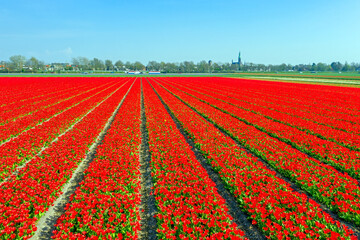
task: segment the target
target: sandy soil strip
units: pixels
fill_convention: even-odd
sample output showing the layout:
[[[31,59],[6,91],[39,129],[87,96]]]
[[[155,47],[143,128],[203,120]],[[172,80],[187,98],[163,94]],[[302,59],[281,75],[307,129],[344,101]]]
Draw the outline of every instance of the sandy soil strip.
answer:
[[[70,196],[75,193],[75,191],[79,184],[82,180],[84,176],[84,172],[94,158],[96,154],[96,149],[102,142],[115,117],[118,113],[121,106],[124,100],[128,94],[133,85],[132,84],[111,117],[109,118],[107,123],[104,128],[90,148],[85,159],[80,163],[78,167],[74,172],[70,180],[63,186],[62,190],[63,194],[59,197],[49,209],[39,220],[37,224],[37,230],[31,239],[51,239],[52,233],[55,229],[55,225],[58,218],[64,213],[66,205],[69,201]],[[115,90],[108,98],[116,92]],[[121,87],[117,88],[120,89]]]

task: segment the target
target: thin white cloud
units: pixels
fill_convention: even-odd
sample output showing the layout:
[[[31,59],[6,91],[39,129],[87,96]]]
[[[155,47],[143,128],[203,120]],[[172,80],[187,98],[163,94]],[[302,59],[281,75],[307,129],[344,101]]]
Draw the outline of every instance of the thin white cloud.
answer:
[[[72,51],[71,47],[68,47],[62,51],[65,55],[70,56],[71,56],[73,52]]]
[[[71,56],[73,52],[71,47],[66,47],[68,48],[57,50],[45,50],[45,54],[49,56],[57,56],[61,55],[64,56],[69,57]]]

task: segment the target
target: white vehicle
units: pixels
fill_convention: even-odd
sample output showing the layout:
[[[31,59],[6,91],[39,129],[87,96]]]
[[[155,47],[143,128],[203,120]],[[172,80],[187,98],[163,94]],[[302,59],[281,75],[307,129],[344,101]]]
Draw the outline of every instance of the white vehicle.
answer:
[[[140,71],[129,71],[128,74],[136,74],[134,75],[140,74]]]

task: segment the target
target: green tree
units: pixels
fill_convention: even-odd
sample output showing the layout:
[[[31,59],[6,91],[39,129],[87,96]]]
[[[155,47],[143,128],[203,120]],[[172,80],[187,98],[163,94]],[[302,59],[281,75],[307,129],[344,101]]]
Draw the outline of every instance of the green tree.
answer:
[[[135,70],[135,68],[133,64],[131,62],[127,61],[125,64],[126,70]]]
[[[76,57],[72,58],[72,65],[75,66],[80,66],[80,62],[79,58],[74,58]]]
[[[316,71],[326,71],[328,68],[327,64],[323,63],[319,62],[321,63],[317,63],[316,67]]]
[[[27,62],[27,64],[30,68],[32,71],[33,72],[39,70],[40,63],[39,60],[34,57],[31,57]]]
[[[101,60],[97,58],[92,58],[94,59],[90,61],[90,64],[92,68],[94,71],[97,70],[104,70],[105,66],[104,62]]]
[[[314,62],[311,66],[310,70],[312,71],[316,71],[317,70],[316,65]]]
[[[160,61],[160,67],[159,71],[164,72],[166,67],[166,63],[162,61],[161,63]]]
[[[342,64],[339,62],[332,62],[331,65],[330,65],[333,71],[340,71],[342,68]]]
[[[221,72],[222,70],[222,65],[221,65],[217,63],[213,63],[212,69],[213,67],[213,72],[217,73],[215,72]]]
[[[140,71],[145,70],[145,67],[141,62],[137,61],[134,63],[134,66],[135,70],[139,70]]]
[[[84,57],[78,57],[79,64],[82,70],[90,70],[91,68],[90,64],[90,60],[88,58]]]
[[[149,61],[149,62],[146,67],[147,70],[150,71],[160,71],[161,65],[161,64],[155,61]]]
[[[201,61],[197,64],[197,68],[198,72],[202,73],[206,73],[209,72],[209,66],[208,61],[207,63],[204,59],[203,61]]]
[[[163,70],[163,72],[169,73],[173,73],[178,72],[178,66],[174,63],[165,63]]]
[[[118,60],[119,61],[116,61],[114,65],[115,65],[116,69],[119,71],[124,70],[124,63],[122,61]]]
[[[360,71],[360,64],[358,63],[356,63],[352,62],[351,65],[351,71]]]
[[[24,64],[26,60],[26,58],[24,56],[20,55],[14,55],[9,58],[10,60],[10,67],[15,70],[20,70],[20,72],[23,68]]]
[[[287,66],[284,62],[283,64],[279,65],[278,70],[279,71],[286,71],[287,70]]]
[[[346,71],[351,71],[351,67],[346,61],[344,65],[341,70],[341,71],[348,72]]]
[[[183,64],[184,68],[184,72],[189,73],[191,73],[195,72],[195,68],[196,64],[195,66],[194,62],[190,61],[184,61]]]
[[[112,61],[107,59],[106,61],[105,59],[105,66],[106,70],[109,70],[107,71],[112,70],[114,69],[114,67]]]

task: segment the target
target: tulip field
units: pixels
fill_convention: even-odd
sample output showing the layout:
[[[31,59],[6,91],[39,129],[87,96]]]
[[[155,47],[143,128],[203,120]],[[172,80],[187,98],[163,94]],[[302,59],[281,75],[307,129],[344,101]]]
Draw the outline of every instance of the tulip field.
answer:
[[[0,239],[360,239],[360,88],[218,77],[143,77],[0,77]]]

